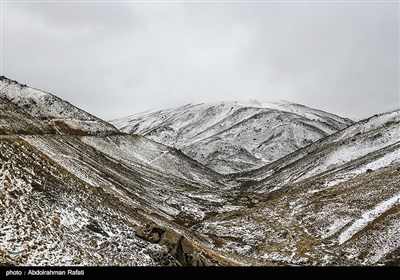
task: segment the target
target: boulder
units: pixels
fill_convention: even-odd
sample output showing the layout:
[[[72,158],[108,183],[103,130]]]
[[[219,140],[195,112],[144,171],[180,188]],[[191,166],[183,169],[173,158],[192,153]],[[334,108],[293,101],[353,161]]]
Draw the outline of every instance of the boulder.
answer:
[[[154,224],[150,223],[149,223],[144,226],[145,227],[140,226],[136,226],[135,229],[135,235],[140,238],[150,242],[153,243],[159,243],[161,239],[161,238],[165,232],[165,229]]]
[[[165,246],[167,251],[163,255],[157,256],[164,265],[168,265],[175,264],[173,265],[192,266],[202,266],[206,265],[206,258],[199,253],[194,247],[191,241],[185,237],[178,233],[173,230],[161,227],[153,223],[148,223],[144,226],[136,226],[135,231],[136,236],[147,241],[161,245]]]
[[[187,238],[183,237],[181,241],[181,243],[182,249],[185,254],[192,254],[194,253],[194,249],[192,244]]]
[[[175,232],[170,230],[166,230],[163,235],[160,241],[160,245],[169,245],[167,244],[175,245],[179,244],[180,240],[182,237],[183,236]]]

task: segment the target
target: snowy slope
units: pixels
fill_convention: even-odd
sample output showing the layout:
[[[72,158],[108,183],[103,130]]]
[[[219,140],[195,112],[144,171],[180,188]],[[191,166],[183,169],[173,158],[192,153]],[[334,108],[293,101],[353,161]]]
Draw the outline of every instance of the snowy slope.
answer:
[[[352,121],[321,111],[309,108],[302,105],[286,102],[260,103],[254,101],[249,103],[229,102],[224,102],[212,104],[191,104],[175,109],[137,114],[111,122],[123,132],[143,135],[158,142],[181,149],[184,153],[220,173],[229,173],[246,170],[261,166],[273,161],[317,140],[350,125]]]
[[[1,232],[0,241],[0,260],[5,260],[9,263],[33,265],[154,265],[155,261],[143,249],[160,250],[159,246],[147,243],[136,237],[133,230],[134,226],[140,222],[139,218],[126,214],[133,209],[125,203],[117,205],[107,198],[106,193],[102,190],[87,184],[68,173],[49,159],[39,153],[32,152],[33,148],[28,144],[20,139],[0,138],[0,212],[1,216],[0,223]]]
[[[0,79],[0,98],[6,99],[24,111],[27,115],[41,123],[44,123],[54,128],[58,133],[84,135],[102,134],[105,135],[118,133],[115,127],[108,123],[72,105],[66,101],[59,98],[49,93],[32,88],[1,76]]]
[[[400,139],[400,110],[395,111],[373,116],[373,117],[363,120],[345,129],[327,137],[259,169],[231,175],[237,180],[246,181],[258,181],[252,187],[261,186],[265,191],[269,185],[276,187],[291,183],[300,181],[335,168],[342,168],[347,164],[351,164],[352,161],[364,159],[364,164],[357,167],[359,170],[374,169],[374,164],[378,167],[383,167],[397,160],[398,156],[394,150],[392,157],[385,153],[398,146]],[[376,155],[381,150],[381,159],[377,159]],[[358,174],[355,170],[352,174]]]
[[[23,86],[5,78],[1,78],[0,103],[0,265],[268,265],[361,265],[400,264],[400,110],[377,115],[337,131],[350,124],[348,120],[300,105],[284,102],[263,104],[253,101],[245,104],[236,102],[190,105],[178,109],[132,117],[138,121],[132,131],[130,121],[124,130],[145,135],[123,134],[107,123],[50,94]],[[199,163],[203,154],[208,166],[225,173],[265,165],[258,169],[226,175],[222,175]],[[151,140],[161,135],[187,154],[192,153],[196,161],[175,148]],[[298,150],[279,159],[274,159],[294,149]],[[116,125],[127,124],[125,120]]]
[[[14,104],[9,100],[0,94],[0,134],[9,134],[7,135],[16,134],[52,134],[56,133],[56,129],[49,124],[41,120],[38,120],[34,118]]]
[[[150,170],[140,176],[132,166],[124,166],[86,146],[74,137],[62,136],[26,136],[25,140],[17,136],[0,136],[0,264],[33,265],[175,265],[190,263],[215,264],[221,263],[208,255],[207,243],[201,242],[202,238],[175,223],[174,218],[180,211],[162,201],[162,194],[167,195],[168,185],[173,182],[171,178],[153,175],[149,178]],[[177,200],[188,195],[183,190],[194,186],[177,186],[180,180],[175,180],[174,187],[183,193]],[[194,207],[188,197],[180,207]],[[184,252],[179,246],[182,241],[191,250]],[[151,230],[148,237],[144,234],[147,229]],[[166,233],[160,236],[155,233]],[[215,252],[214,257],[220,255]]]
[[[348,128],[325,138],[296,152],[257,170],[230,175],[243,183],[238,192],[251,198],[253,207],[242,209],[214,217],[195,226],[197,230],[210,235],[220,247],[224,250],[280,263],[324,265],[322,264],[373,265],[388,263],[399,265],[400,231],[400,110],[374,116],[359,122]]]
[[[111,189],[114,193],[133,200],[138,204],[145,206],[157,212],[168,219],[173,219],[184,224],[190,224],[203,219],[210,212],[219,210],[228,200],[226,195],[220,194],[225,185],[218,182],[220,175],[200,167],[197,163],[182,159],[179,154],[175,154],[169,148],[156,143],[161,150],[151,150],[147,148],[152,141],[138,139],[134,136],[115,136],[103,138],[91,137],[78,138],[73,136],[23,136],[25,140],[37,149],[51,158],[58,164],[82,180],[95,187]],[[132,151],[120,157],[126,146],[132,147]],[[141,150],[135,154],[135,149]]]
[[[195,226],[196,230],[210,236],[217,246],[225,251],[260,260],[275,262],[285,265],[374,265],[389,263],[396,265],[400,265],[400,163],[394,163],[369,173],[364,173],[330,187],[325,186],[320,182],[326,177],[312,178],[293,184],[288,188],[279,192],[272,193],[268,196],[257,195],[259,200],[256,207],[234,211],[223,215],[218,215]]]
[[[186,229],[188,225],[195,223],[214,213],[228,211],[223,207],[229,204],[230,198],[222,190],[229,188],[221,175],[201,165],[175,149],[152,141],[140,136],[123,135],[111,125],[50,94],[24,86],[5,78],[1,78],[0,117],[0,264],[37,265],[186,265],[230,263],[229,259],[213,251],[206,239]]]

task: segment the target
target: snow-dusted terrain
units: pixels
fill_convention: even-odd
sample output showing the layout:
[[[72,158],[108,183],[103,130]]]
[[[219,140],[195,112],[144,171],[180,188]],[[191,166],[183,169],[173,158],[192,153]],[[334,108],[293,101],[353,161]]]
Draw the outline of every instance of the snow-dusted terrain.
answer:
[[[189,105],[178,109],[138,115],[113,123],[122,130],[81,110],[49,93],[33,89],[1,76],[0,81],[0,265],[266,265],[400,265],[400,110],[384,113],[353,124],[347,119],[292,103],[225,102],[214,104]]]
[[[239,210],[227,215],[220,215],[196,225],[196,229],[213,237],[224,250],[284,263],[289,262],[299,264],[358,264],[371,265],[389,263],[399,265],[400,229],[400,111],[398,110],[364,120],[295,152],[257,170],[232,175],[231,177],[242,182],[241,193],[252,196],[255,207]]]
[[[220,215],[196,225],[195,229],[211,237],[218,246],[228,252],[234,253],[260,260],[274,261],[281,264],[332,265],[365,265],[392,264],[399,265],[400,229],[400,209],[399,205],[400,177],[400,164],[393,164],[370,173],[365,173],[331,187],[324,186],[320,181],[327,177],[322,175],[318,178],[308,180],[289,186],[284,191],[272,193],[260,200],[261,195],[257,196],[257,206]]]
[[[247,172],[239,173],[233,175],[236,179],[246,181],[250,180],[259,182],[258,184],[264,188],[269,184],[265,182],[273,180],[273,184],[283,185],[291,181],[291,183],[303,180],[331,169],[338,168],[342,169],[357,160],[362,160],[366,163],[354,165],[354,169],[351,173],[356,175],[370,169],[375,169],[384,167],[399,160],[398,149],[400,138],[400,113],[398,109],[397,111],[380,114],[359,122],[345,129],[333,134],[291,154],[261,168]],[[342,176],[335,175],[337,180]],[[331,180],[328,184],[332,184]]]
[[[208,104],[191,104],[175,109],[137,114],[111,122],[122,131],[128,133],[140,134],[163,144],[181,149],[184,153],[216,171],[222,173],[229,173],[251,169],[262,166],[286,155],[300,148],[350,125],[353,121],[301,105],[283,101],[279,102],[261,103],[253,101],[248,103],[232,102],[224,102]]]
[[[212,252],[208,241],[185,228],[213,213],[226,211],[223,207],[231,199],[220,190],[228,188],[221,175],[203,166],[174,149],[139,136],[123,135],[111,125],[49,94],[20,85],[14,81],[2,77],[0,90],[2,116],[12,116],[18,114],[18,122],[13,123],[11,119],[3,117],[0,139],[0,229],[0,263],[32,265],[168,265],[225,264],[233,262],[216,252]],[[66,124],[60,128],[60,124],[54,118]],[[71,123],[78,124],[72,129]]]
[[[64,134],[87,135],[104,135],[117,133],[116,128],[104,121],[84,111],[79,109],[68,102],[57,97],[49,93],[19,84],[15,81],[2,77],[0,79],[0,92],[2,92],[2,99],[12,103],[31,118],[35,119],[38,123],[50,125],[59,133]]]

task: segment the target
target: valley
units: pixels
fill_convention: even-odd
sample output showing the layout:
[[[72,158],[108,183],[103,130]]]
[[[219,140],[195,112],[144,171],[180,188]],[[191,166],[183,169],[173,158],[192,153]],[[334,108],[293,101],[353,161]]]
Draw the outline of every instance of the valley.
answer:
[[[357,122],[329,113],[290,102],[228,102],[192,104],[174,109],[141,113],[109,122],[100,119],[49,93],[0,77],[0,265],[51,265],[193,266],[356,265],[400,265],[400,110],[385,112]]]

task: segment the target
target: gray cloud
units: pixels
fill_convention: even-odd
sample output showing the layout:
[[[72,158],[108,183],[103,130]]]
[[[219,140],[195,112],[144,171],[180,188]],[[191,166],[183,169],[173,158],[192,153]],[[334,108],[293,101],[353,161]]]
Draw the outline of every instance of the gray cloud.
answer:
[[[256,99],[261,101],[275,99],[285,99],[353,118],[361,118],[399,107],[399,3],[170,3],[17,3],[5,2],[3,6],[3,75],[38,88],[48,90],[90,112],[106,119],[120,117],[143,110],[173,107],[192,102]]]

